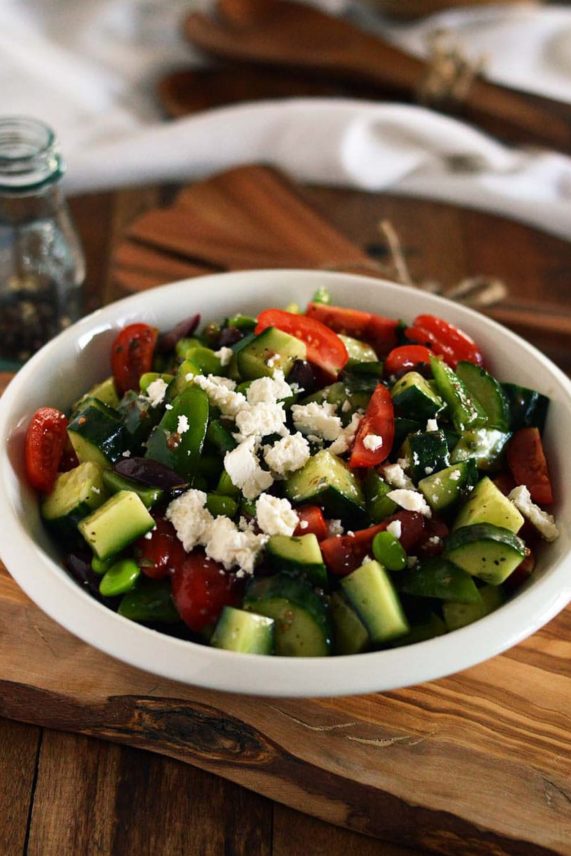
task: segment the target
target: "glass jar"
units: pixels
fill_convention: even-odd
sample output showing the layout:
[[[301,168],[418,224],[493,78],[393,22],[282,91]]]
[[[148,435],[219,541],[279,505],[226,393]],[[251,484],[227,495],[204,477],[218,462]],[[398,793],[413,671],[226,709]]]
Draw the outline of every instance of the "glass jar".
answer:
[[[0,361],[4,367],[21,364],[48,340],[80,317],[82,305],[82,286],[85,275],[85,264],[80,245],[59,185],[64,169],[53,132],[39,120],[23,117],[0,117]]]

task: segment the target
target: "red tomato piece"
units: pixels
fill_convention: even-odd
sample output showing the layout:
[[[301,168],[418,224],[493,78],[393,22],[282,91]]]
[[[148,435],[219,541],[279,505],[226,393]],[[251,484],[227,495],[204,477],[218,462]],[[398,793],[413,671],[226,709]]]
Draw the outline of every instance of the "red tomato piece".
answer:
[[[299,339],[305,343],[307,350],[307,360],[320,368],[329,375],[336,378],[347,362],[349,358],[346,347],[337,334],[316,319],[278,309],[268,309],[260,313],[255,331],[256,335],[269,327],[274,327]]]
[[[225,570],[222,565],[207,557],[203,550],[193,550],[175,570],[172,579],[172,596],[179,615],[191,630],[198,632],[217,621],[224,606],[239,606],[244,584],[236,575]]]
[[[310,534],[314,534],[319,541],[328,537],[328,526],[320,507],[312,505],[308,505],[295,509],[300,521],[294,533],[295,537]]]
[[[463,331],[445,320],[433,315],[424,314],[416,317],[411,328],[407,328],[405,335],[414,341],[426,344],[438,355],[442,356],[451,367],[455,368],[458,362],[462,360],[468,361],[478,365],[483,365],[483,357],[475,342]]]
[[[150,533],[150,537],[143,536],[135,544],[135,553],[142,572],[147,576],[154,579],[161,579],[173,573],[185,560],[187,555],[171,523],[163,518],[155,518],[156,526]]]
[[[371,553],[373,539],[377,533],[385,530],[391,522],[397,520],[401,522],[402,529],[400,541],[406,552],[415,549],[421,540],[425,529],[425,518],[417,512],[401,511],[389,517],[381,523],[364,530],[360,530],[350,535],[334,536],[326,539],[320,543],[322,555],[329,571],[338,576],[346,576],[361,565],[365,557]]]
[[[44,493],[49,493],[52,489],[57,476],[65,446],[67,442],[67,420],[64,414],[55,408],[44,407],[37,410],[31,420],[26,433],[25,442],[25,469],[28,482],[35,489]]]
[[[517,485],[526,485],[533,501],[542,505],[549,505],[553,503],[553,494],[551,482],[540,433],[537,427],[521,428],[515,433],[507,445],[506,454],[507,463]]]
[[[373,467],[381,463],[387,458],[391,451],[394,439],[395,427],[393,402],[389,391],[383,384],[378,384],[373,393],[364,416],[359,425],[355,439],[349,463],[350,468]],[[378,448],[367,448],[367,438],[370,434],[382,441]]]
[[[80,463],[72,444],[68,436],[65,443],[58,470],[62,473],[76,468]]]
[[[422,345],[405,345],[392,349],[386,359],[384,365],[384,372],[385,376],[389,377],[393,376],[397,378],[410,371],[415,370],[419,367],[430,365],[430,357],[431,353],[428,348]]]
[[[131,389],[138,389],[140,377],[147,372],[151,371],[155,346],[158,336],[157,329],[143,323],[136,323],[127,326],[118,333],[112,345],[111,356],[112,374],[120,396]]]
[[[365,341],[373,347],[379,356],[383,356],[397,344],[397,330],[399,322],[397,320],[364,311],[316,303],[309,303],[307,310],[307,316],[316,319],[337,333],[344,334]]]

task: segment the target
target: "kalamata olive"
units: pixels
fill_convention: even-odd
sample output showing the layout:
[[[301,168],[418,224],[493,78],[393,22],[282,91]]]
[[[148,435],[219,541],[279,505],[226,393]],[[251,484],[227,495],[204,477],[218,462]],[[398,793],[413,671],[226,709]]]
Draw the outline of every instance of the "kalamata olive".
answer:
[[[316,391],[319,385],[313,368],[309,362],[302,360],[296,360],[292,368],[287,377],[287,384],[297,384],[305,395],[309,395]]]
[[[244,337],[244,332],[235,327],[230,326],[221,330],[219,341],[219,345],[222,347],[228,347],[238,342]]]
[[[91,595],[102,601],[107,600],[101,597],[99,590],[100,577],[95,574],[91,568],[91,560],[89,554],[69,553],[64,558],[64,564],[71,575],[80,585],[88,590]]]
[[[136,457],[121,459],[114,464],[114,470],[125,477],[149,486],[161,488],[167,490],[174,488],[183,488],[189,486],[184,478],[173,470],[157,461],[151,459]]]
[[[175,327],[168,331],[159,335],[156,345],[156,351],[160,353],[164,353],[172,351],[179,340],[192,335],[200,323],[201,314],[195,314],[178,323]]]

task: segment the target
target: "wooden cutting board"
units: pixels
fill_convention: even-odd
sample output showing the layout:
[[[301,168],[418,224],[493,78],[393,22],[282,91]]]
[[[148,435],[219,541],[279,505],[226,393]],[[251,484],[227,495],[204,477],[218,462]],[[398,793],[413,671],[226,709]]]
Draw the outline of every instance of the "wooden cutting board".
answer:
[[[86,734],[145,749],[185,761],[324,820],[394,843],[457,856],[571,853],[571,606],[535,635],[507,653],[453,677],[394,692],[336,699],[304,700],[264,699],[212,692],[164,680],[120,663],[78,640],[37,609],[0,564],[0,715],[37,725]],[[0,390],[10,377],[0,374]]]

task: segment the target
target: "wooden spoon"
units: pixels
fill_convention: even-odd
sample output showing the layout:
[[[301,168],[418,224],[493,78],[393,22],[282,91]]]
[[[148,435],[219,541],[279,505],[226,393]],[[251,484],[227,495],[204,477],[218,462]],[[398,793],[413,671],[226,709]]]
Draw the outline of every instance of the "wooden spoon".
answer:
[[[390,44],[377,35],[363,31],[346,20],[329,15],[320,10],[288,0],[219,0],[216,18],[193,12],[185,21],[185,35],[196,46],[216,56],[235,61],[262,64],[327,76],[329,80],[373,86],[384,95],[414,100],[428,69],[426,63]],[[473,81],[459,111],[467,118],[492,133],[517,142],[541,144],[571,153],[571,110],[561,103],[537,96],[525,95],[489,82],[479,77]]]

